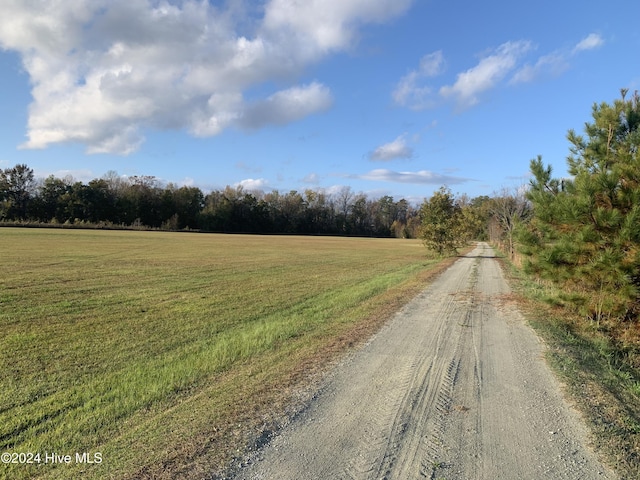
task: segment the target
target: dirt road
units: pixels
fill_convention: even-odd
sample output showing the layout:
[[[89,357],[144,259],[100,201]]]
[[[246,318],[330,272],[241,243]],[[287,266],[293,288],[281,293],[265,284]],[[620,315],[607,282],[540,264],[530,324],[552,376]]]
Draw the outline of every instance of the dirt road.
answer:
[[[243,479],[338,479],[342,478],[385,479],[573,479],[615,479],[614,475],[600,464],[586,446],[586,432],[575,412],[563,400],[559,386],[542,360],[543,347],[514,306],[506,300],[509,289],[491,248],[480,243],[477,248],[457,262],[407,306],[367,344],[335,369],[314,402],[294,422],[271,441],[236,478]]]

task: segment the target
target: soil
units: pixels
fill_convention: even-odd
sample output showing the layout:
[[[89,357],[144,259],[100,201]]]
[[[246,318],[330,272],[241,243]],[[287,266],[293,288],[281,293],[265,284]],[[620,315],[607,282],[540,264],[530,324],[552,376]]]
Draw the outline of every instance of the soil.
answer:
[[[514,302],[509,301],[510,291],[493,251],[487,244],[480,243],[473,251],[461,258],[405,307],[368,342],[334,368],[313,400],[294,420],[256,452],[234,473],[236,479],[420,479],[617,479],[616,475],[600,462],[589,448],[588,433],[576,411],[564,400],[561,387],[544,362],[544,345],[527,325]]]

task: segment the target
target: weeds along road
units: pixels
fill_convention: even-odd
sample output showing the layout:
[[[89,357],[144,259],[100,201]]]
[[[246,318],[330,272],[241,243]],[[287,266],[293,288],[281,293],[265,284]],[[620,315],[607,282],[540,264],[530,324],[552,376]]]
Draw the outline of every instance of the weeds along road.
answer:
[[[612,479],[616,476],[601,465],[587,447],[586,431],[577,415],[563,400],[559,386],[544,363],[542,345],[508,298],[509,289],[492,249],[481,243],[472,252],[458,261],[408,305],[367,344],[334,370],[312,404],[236,474],[239,479],[420,479]]]

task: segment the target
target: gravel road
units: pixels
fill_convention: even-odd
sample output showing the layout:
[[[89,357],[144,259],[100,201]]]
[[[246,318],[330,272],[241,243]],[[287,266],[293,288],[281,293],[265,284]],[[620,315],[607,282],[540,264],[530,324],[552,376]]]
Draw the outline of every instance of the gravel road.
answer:
[[[351,478],[374,479],[550,479],[616,479],[615,475],[601,464],[587,446],[587,432],[576,412],[563,399],[560,387],[543,361],[543,346],[508,297],[509,289],[493,251],[488,245],[481,243],[470,253],[459,260],[402,310],[373,338],[334,370],[311,405],[255,455],[250,464],[238,472],[237,479],[332,479]]]

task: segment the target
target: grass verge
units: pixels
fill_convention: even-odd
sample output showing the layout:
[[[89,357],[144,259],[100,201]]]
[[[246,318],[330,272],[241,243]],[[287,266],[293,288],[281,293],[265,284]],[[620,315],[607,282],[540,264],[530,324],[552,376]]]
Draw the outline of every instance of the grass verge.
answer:
[[[1,464],[1,478],[200,478],[221,471],[253,441],[266,438],[312,392],[311,383],[340,354],[375,331],[396,309],[423,288],[430,277],[456,259],[429,259],[419,241],[353,238],[236,236],[173,233],[0,228],[3,269],[0,288],[0,452],[71,455],[72,463]],[[89,458],[100,452],[100,464],[77,462],[74,455],[87,452]]]
[[[504,267],[517,294],[517,300],[528,321],[547,346],[546,355],[549,364],[564,385],[567,398],[581,414],[589,427],[594,448],[622,479],[636,479],[640,470],[640,372],[637,367],[638,356],[632,344],[630,331],[637,329],[638,325],[612,325],[598,324],[580,317],[557,302],[560,293],[553,285],[534,280],[526,276],[503,258]]]

